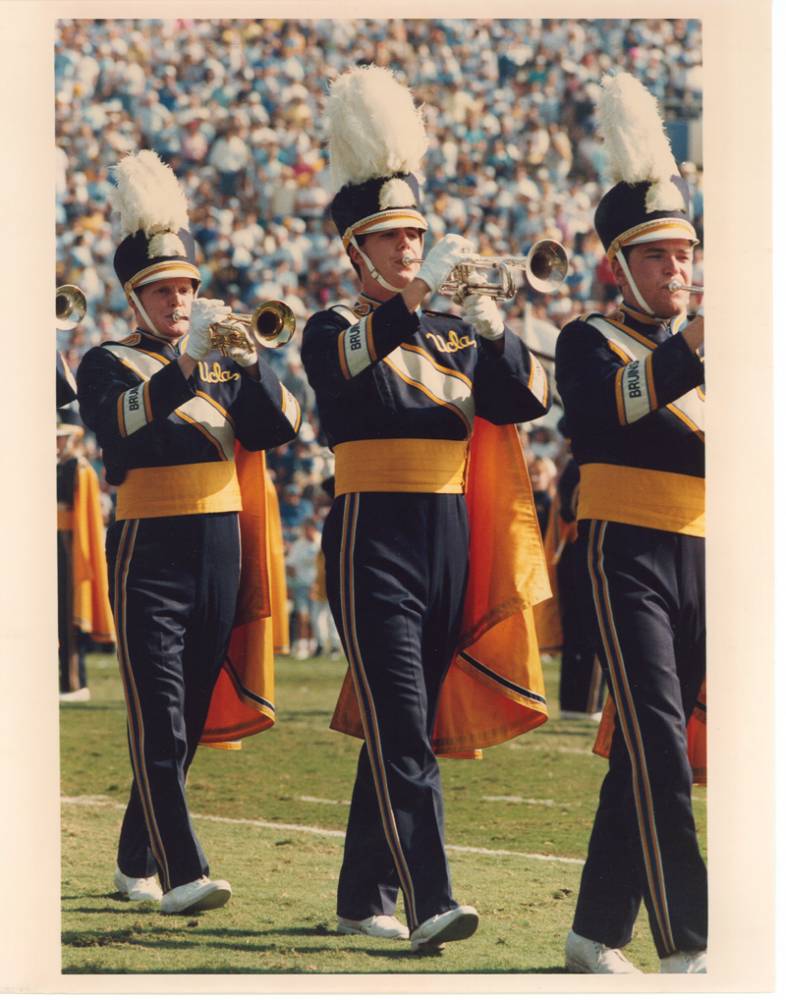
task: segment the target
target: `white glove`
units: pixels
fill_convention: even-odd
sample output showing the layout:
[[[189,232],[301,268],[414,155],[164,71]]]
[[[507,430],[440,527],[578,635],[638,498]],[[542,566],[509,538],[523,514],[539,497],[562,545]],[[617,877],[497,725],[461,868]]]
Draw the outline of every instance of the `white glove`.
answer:
[[[211,325],[226,318],[231,312],[230,307],[226,306],[222,300],[197,298],[192,304],[189,333],[185,353],[193,359],[197,361],[204,359],[211,350],[209,329]]]
[[[258,359],[258,354],[257,349],[251,344],[250,340],[246,340],[242,345],[231,345],[226,348],[226,355],[242,367],[249,367],[255,365]]]
[[[462,318],[473,326],[479,336],[489,340],[499,340],[504,334],[504,323],[498,307],[494,299],[488,295],[476,294],[469,294],[462,302]]]
[[[416,277],[424,281],[429,287],[432,292],[437,292],[455,266],[461,263],[466,256],[472,254],[473,249],[468,240],[456,234],[448,234],[435,244],[427,255]]]

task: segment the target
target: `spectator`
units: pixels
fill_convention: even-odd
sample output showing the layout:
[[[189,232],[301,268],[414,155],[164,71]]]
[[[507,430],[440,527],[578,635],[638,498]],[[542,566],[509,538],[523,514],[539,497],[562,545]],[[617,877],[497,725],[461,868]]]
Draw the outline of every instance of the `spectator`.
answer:
[[[557,470],[554,462],[548,457],[533,457],[529,459],[528,468],[534,496],[541,536],[545,536],[551,505],[556,489]]]
[[[241,130],[232,122],[222,135],[218,138],[208,154],[208,163],[217,169],[221,194],[228,196],[234,196],[243,185],[246,177],[246,170],[250,160],[250,152],[247,144],[241,135]]]
[[[321,536],[314,521],[309,518],[303,522],[287,550],[285,558],[289,594],[292,604],[294,619],[292,632],[294,636],[293,655],[295,659],[303,660],[314,654],[317,646],[313,621],[313,609],[312,596],[317,577],[317,561],[320,554]]]
[[[285,541],[294,541],[298,534],[298,530],[313,513],[313,505],[308,499],[304,498],[302,488],[295,482],[291,482],[284,489],[280,509],[282,526]]]
[[[593,127],[593,95],[611,60],[646,79],[663,98],[668,118],[687,121],[701,114],[701,23],[697,20],[432,19],[388,20],[161,20],[154,23],[135,19],[59,20],[55,27],[56,218],[58,281],[76,282],[88,293],[89,311],[79,330],[59,344],[74,370],[88,348],[121,334],[128,320],[126,301],[111,269],[114,249],[107,196],[111,184],[107,168],[126,152],[149,144],[168,160],[188,191],[204,292],[246,313],[265,299],[286,299],[300,319],[336,301],[354,301],[354,276],[338,237],[324,218],[329,195],[323,131],[325,82],[360,60],[390,66],[407,79],[423,106],[431,139],[423,198],[434,241],[447,232],[460,232],[490,254],[524,253],[551,228],[566,247],[572,264],[562,296],[530,296],[531,315],[545,323],[558,323],[611,302],[617,291],[592,225],[592,207],[606,186],[604,154]],[[269,359],[278,376],[298,400],[314,439],[268,456],[284,509],[284,489],[295,480],[304,506],[287,532],[313,515],[307,494],[312,485],[331,473],[313,401],[302,374],[296,341]],[[682,169],[691,186],[696,231],[701,235],[703,209],[701,164],[692,148]],[[526,339],[533,327],[521,296],[506,312],[511,326]],[[531,441],[538,454],[554,457],[561,447],[555,430],[540,429]]]

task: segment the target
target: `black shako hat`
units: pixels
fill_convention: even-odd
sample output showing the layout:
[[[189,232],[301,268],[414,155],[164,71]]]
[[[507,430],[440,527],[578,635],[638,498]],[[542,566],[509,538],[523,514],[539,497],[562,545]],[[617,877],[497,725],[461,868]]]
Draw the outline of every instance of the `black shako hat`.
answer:
[[[428,225],[421,209],[420,188],[416,175],[410,173],[399,173],[389,177],[374,178],[358,184],[345,184],[336,194],[330,206],[331,215],[345,248],[352,237],[399,227],[411,227],[426,230]]]
[[[400,227],[429,228],[421,207],[420,188],[416,175],[428,144],[421,112],[416,108],[410,91],[388,70],[379,66],[369,65],[350,69],[336,78],[331,85],[326,110],[331,181],[335,195],[329,209],[345,249],[356,236]]]
[[[119,217],[121,240],[114,257],[115,271],[128,296],[135,288],[166,278],[187,277],[199,284],[201,276],[196,263],[196,244],[188,229],[188,206],[185,194],[171,168],[151,150],[143,150],[123,158],[114,169],[117,184],[110,195],[112,204]]]
[[[199,283],[201,276],[196,263],[196,243],[187,229],[181,228],[174,232],[156,233],[148,237],[142,229],[126,237],[119,245],[114,256],[114,269],[123,287],[127,290],[159,280],[174,277],[188,277]]]
[[[647,198],[652,182],[644,181],[633,184],[619,182],[604,195],[597,207],[594,218],[594,226],[610,259],[618,250],[627,246],[664,239],[687,239],[697,243],[696,233],[690,218],[690,195],[687,183],[676,174],[669,178],[683,199],[684,208],[647,210]]]
[[[597,108],[598,132],[603,141],[608,171],[614,184],[601,199],[594,217],[595,228],[604,245],[608,259],[612,260],[627,246],[667,239],[685,239],[698,242],[690,217],[690,190],[679,174],[655,97],[631,73],[621,72],[602,78]]]

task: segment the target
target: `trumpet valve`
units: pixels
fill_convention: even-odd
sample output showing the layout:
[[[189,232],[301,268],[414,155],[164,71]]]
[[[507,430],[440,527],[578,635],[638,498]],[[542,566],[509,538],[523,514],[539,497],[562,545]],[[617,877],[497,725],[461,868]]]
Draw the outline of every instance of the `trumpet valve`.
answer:
[[[228,356],[230,347],[252,347],[247,334],[247,326],[237,317],[230,315],[225,319],[215,323],[210,328],[210,342],[213,349],[219,351],[222,356]]]

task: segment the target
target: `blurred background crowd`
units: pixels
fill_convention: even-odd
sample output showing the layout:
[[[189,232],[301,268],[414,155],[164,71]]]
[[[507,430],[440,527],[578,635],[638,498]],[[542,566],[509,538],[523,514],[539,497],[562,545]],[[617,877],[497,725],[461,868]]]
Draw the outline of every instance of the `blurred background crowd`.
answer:
[[[126,153],[150,147],[174,168],[189,198],[192,232],[202,251],[202,296],[224,299],[236,312],[250,312],[261,300],[282,299],[294,310],[300,332],[308,315],[332,302],[355,300],[355,275],[326,211],[331,196],[322,112],[330,80],[351,65],[371,62],[394,69],[424,107],[430,146],[423,166],[425,203],[432,241],[447,232],[462,233],[484,254],[524,255],[539,238],[558,239],[568,250],[571,272],[560,291],[543,296],[524,289],[504,309],[507,323],[548,361],[558,329],[579,313],[608,308],[617,291],[592,225],[593,209],[609,182],[594,124],[595,97],[604,73],[624,69],[638,76],[659,100],[676,158],[692,191],[696,228],[701,237],[703,217],[701,150],[702,75],[700,23],[692,20],[434,19],[410,20],[104,20],[59,21],[55,43],[57,284],[76,283],[87,296],[88,314],[75,330],[58,334],[58,344],[74,372],[87,348],[129,334],[132,316],[111,264],[117,242],[109,207],[110,169]],[[290,589],[295,654],[302,657],[338,649],[314,568],[320,528],[331,500],[322,485],[332,472],[332,456],[320,438],[319,421],[299,357],[299,333],[286,347],[267,354],[279,377],[300,401],[305,417],[298,440],[267,455],[279,496]],[[561,413],[558,400],[549,417],[520,431],[530,462],[537,481],[544,518],[568,451],[556,427]],[[87,457],[101,474],[100,453],[88,434]],[[103,499],[109,517],[113,500],[102,476]],[[702,284],[701,251],[693,275]],[[449,300],[435,300],[431,307],[451,309]]]

